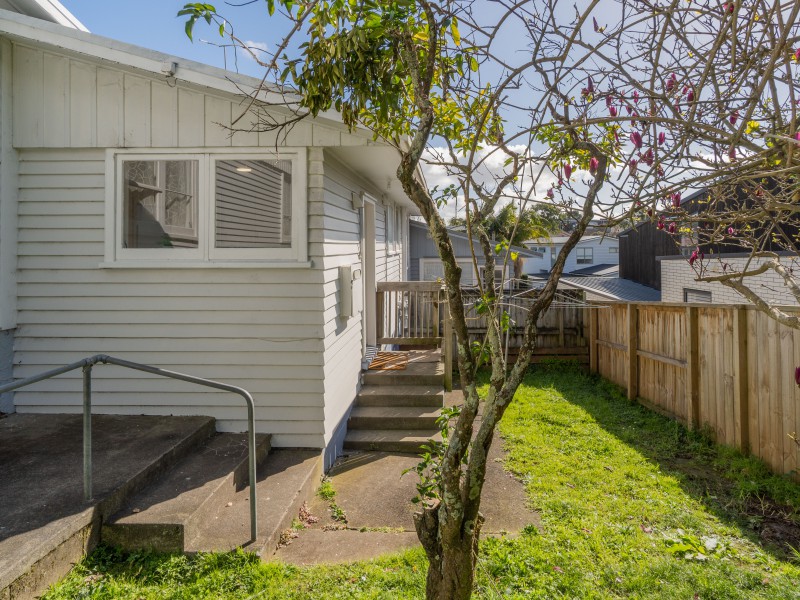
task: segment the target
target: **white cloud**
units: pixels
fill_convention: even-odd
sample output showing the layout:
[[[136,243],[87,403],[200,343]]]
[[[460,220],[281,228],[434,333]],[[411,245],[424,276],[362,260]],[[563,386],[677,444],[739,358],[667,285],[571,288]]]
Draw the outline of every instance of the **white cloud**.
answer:
[[[248,60],[255,62],[255,56],[260,60],[264,60],[266,58],[266,54],[269,50],[269,45],[263,42],[247,40],[243,42],[244,47],[239,47],[238,50],[239,56]]]

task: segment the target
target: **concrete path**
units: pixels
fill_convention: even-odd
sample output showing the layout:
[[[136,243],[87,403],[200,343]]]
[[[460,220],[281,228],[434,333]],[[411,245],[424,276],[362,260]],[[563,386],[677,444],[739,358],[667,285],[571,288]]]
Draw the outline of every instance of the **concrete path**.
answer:
[[[412,515],[418,509],[410,500],[416,493],[417,475],[412,472],[402,475],[405,470],[414,467],[419,461],[419,456],[378,452],[356,452],[339,460],[329,475],[336,497],[332,500],[341,511],[340,520],[335,519],[329,501],[316,497],[308,503],[308,511],[320,521],[307,524],[305,529],[288,532],[284,537],[287,543],[279,548],[272,558],[297,565],[343,562],[373,558],[383,554],[418,546]],[[503,469],[502,439],[496,438],[489,455],[486,480],[483,492],[481,510],[486,520],[483,529],[485,535],[516,533],[531,523],[539,527],[539,516],[528,508],[524,486]],[[460,402],[460,391],[448,395],[445,402],[451,404]]]

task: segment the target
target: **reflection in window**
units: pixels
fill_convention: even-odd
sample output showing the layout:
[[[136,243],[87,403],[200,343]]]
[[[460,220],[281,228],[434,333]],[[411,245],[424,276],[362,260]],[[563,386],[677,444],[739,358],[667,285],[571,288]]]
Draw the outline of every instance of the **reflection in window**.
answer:
[[[215,248],[274,248],[291,246],[292,164],[290,160],[216,160],[215,168]]]
[[[123,248],[198,248],[197,219],[198,161],[188,160],[162,160],[146,161],[123,161],[123,175],[124,197]]]

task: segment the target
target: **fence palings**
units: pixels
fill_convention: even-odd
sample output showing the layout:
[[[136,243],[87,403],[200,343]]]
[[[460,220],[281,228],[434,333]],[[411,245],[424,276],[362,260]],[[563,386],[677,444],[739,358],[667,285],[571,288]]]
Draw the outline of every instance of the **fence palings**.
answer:
[[[800,468],[800,445],[794,439],[800,431],[800,391],[794,380],[794,369],[800,362],[800,332],[784,326],[749,305],[727,305],[646,303],[630,305],[610,303],[595,309],[588,329],[592,368],[611,381],[631,390],[647,405],[692,426],[707,428],[717,442],[749,451],[763,460],[777,473],[798,475]]]

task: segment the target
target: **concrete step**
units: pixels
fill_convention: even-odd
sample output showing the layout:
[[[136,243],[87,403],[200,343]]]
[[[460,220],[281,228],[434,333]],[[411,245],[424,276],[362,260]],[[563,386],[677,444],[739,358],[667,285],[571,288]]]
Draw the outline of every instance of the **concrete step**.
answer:
[[[423,446],[429,443],[431,439],[441,442],[441,433],[434,429],[410,429],[406,430],[358,430],[348,431],[344,443],[344,449],[394,452],[419,453],[424,451]]]
[[[246,434],[216,434],[207,445],[184,459],[159,481],[131,498],[122,510],[102,526],[101,535],[102,542],[130,550],[148,549],[163,552],[184,552],[188,541],[196,536],[202,524],[209,520],[231,500],[238,490],[246,489],[248,485],[248,451]],[[270,435],[256,435],[257,461],[262,463],[270,450]]]
[[[120,509],[130,497],[159,478],[181,459],[205,443],[215,432],[214,418],[96,415],[92,416],[94,500],[87,502],[83,499],[81,474],[82,454],[82,415],[50,415],[16,414],[0,421],[0,463],[5,466],[0,472],[0,566],[0,599],[24,599],[38,597],[47,587],[65,575],[98,541],[102,520]]]
[[[359,429],[377,430],[384,429],[437,429],[436,421],[441,414],[441,409],[432,407],[398,406],[356,406],[352,411],[348,423],[348,429],[352,430]]]
[[[442,407],[444,402],[444,393],[441,383],[431,385],[365,385],[360,391],[357,398],[357,406],[395,406]]]
[[[208,551],[229,551],[239,547],[256,552],[264,558],[271,556],[277,547],[282,532],[291,527],[293,519],[297,517],[302,504],[312,499],[323,474],[322,452],[318,450],[278,449],[271,452],[264,463],[259,467],[257,490],[258,537],[255,543],[250,543],[249,490],[245,488],[236,493],[232,499],[201,524],[195,536],[187,541],[186,552]]]
[[[369,370],[364,372],[364,385],[370,385],[399,386],[410,386],[433,385],[443,386],[444,378],[444,370],[441,363],[418,363],[416,364],[409,364],[407,368],[402,370]]]

